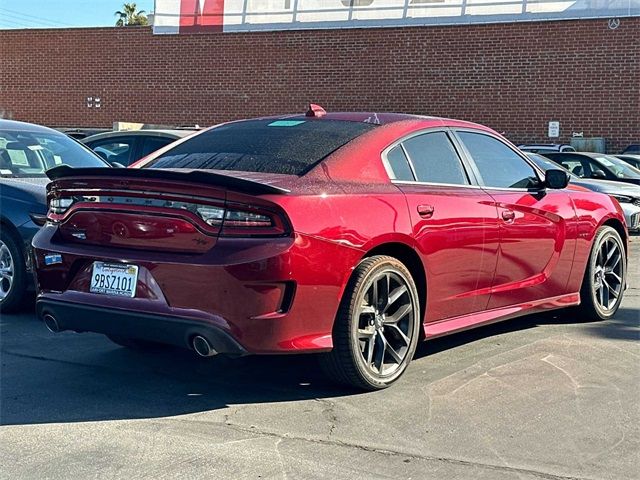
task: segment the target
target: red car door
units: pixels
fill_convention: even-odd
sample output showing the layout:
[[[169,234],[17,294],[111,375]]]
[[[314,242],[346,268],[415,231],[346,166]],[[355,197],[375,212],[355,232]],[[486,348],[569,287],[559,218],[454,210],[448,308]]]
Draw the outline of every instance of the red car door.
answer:
[[[531,302],[565,294],[572,265],[576,239],[575,211],[568,194],[563,190],[541,189],[541,182],[534,168],[518,153],[508,145],[496,137],[483,133],[467,131],[458,131],[457,136],[473,161],[476,174],[497,207],[500,226],[500,245],[498,263],[488,309]]]
[[[496,266],[499,235],[496,207],[491,197],[478,186],[472,185],[466,170],[447,133],[441,130],[432,130],[411,136],[386,151],[385,160],[395,183],[405,194],[411,218],[416,246],[426,268],[427,286],[427,307],[425,322],[430,323],[483,310],[487,307]]]

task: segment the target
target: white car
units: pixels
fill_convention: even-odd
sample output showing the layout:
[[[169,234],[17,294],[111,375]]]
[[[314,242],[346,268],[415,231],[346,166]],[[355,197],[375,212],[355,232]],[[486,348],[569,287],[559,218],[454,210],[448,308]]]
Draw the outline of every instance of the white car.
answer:
[[[570,145],[564,144],[526,144],[524,145],[519,145],[518,148],[523,151],[526,152],[543,154],[547,153],[568,152],[574,152],[576,151],[574,147]]]

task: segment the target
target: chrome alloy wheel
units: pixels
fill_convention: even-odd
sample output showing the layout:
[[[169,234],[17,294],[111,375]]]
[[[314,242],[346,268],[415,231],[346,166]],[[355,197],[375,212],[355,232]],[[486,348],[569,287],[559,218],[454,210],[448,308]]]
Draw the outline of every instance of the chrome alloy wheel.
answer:
[[[393,375],[405,362],[411,344],[411,340],[415,334],[413,317],[416,307],[407,285],[407,280],[397,271],[382,271],[370,280],[364,291],[356,314],[358,319],[357,332],[361,355],[367,368],[376,376],[385,377]]]
[[[594,296],[599,306],[604,312],[608,312],[615,308],[622,293],[624,288],[624,266],[623,257],[624,253],[621,246],[615,237],[605,237],[599,246],[593,272],[592,287],[594,292]]]
[[[7,296],[12,288],[14,277],[14,260],[8,247],[1,239],[0,242],[0,301],[4,300]]]

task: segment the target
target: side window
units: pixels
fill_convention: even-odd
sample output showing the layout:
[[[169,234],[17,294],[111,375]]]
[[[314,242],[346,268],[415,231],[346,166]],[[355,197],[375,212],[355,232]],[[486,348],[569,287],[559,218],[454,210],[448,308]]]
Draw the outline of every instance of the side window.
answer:
[[[588,175],[589,177],[593,177],[594,172],[598,171],[602,172],[606,176],[598,178],[616,178],[617,174],[616,170],[613,165],[608,165],[603,161],[604,165],[602,165],[594,159],[589,158],[585,158],[589,170]],[[608,172],[607,170],[613,172],[613,175]]]
[[[148,137],[144,139],[142,150],[139,157],[140,158],[144,157],[153,152],[165,146],[174,141],[174,139],[167,138],[161,137]],[[138,160],[137,158],[133,160]]]
[[[413,165],[417,181],[423,182],[462,185],[467,185],[469,182],[460,159],[446,133],[442,132],[434,132],[415,136],[402,143]]]
[[[523,159],[505,144],[494,138],[485,134],[465,132],[458,132],[458,135],[474,160],[485,186],[501,188],[530,188],[538,185],[539,181],[534,169]]]
[[[123,165],[128,166],[131,162],[131,157],[135,142],[135,137],[123,137],[125,138],[112,139],[93,142],[87,145],[101,157],[109,162],[117,162]]]
[[[398,145],[391,149],[386,156],[387,162],[392,172],[392,179],[408,181],[416,181],[410,168],[408,160],[402,148]]]
[[[590,178],[594,169],[600,169],[594,162],[587,158],[579,155],[565,154],[558,154],[553,157],[554,161],[558,162],[568,170],[575,175],[582,178]]]
[[[584,164],[578,160],[563,160],[560,164],[572,173],[577,176],[583,178],[590,175],[590,170],[588,164]]]

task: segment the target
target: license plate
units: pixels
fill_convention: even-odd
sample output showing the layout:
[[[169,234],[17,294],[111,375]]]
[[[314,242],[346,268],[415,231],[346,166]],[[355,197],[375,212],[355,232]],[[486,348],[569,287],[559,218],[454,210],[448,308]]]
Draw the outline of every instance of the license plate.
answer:
[[[100,262],[94,262],[90,287],[90,292],[108,295],[130,297],[135,297],[138,274],[138,266],[134,265],[116,264],[111,264]]]

